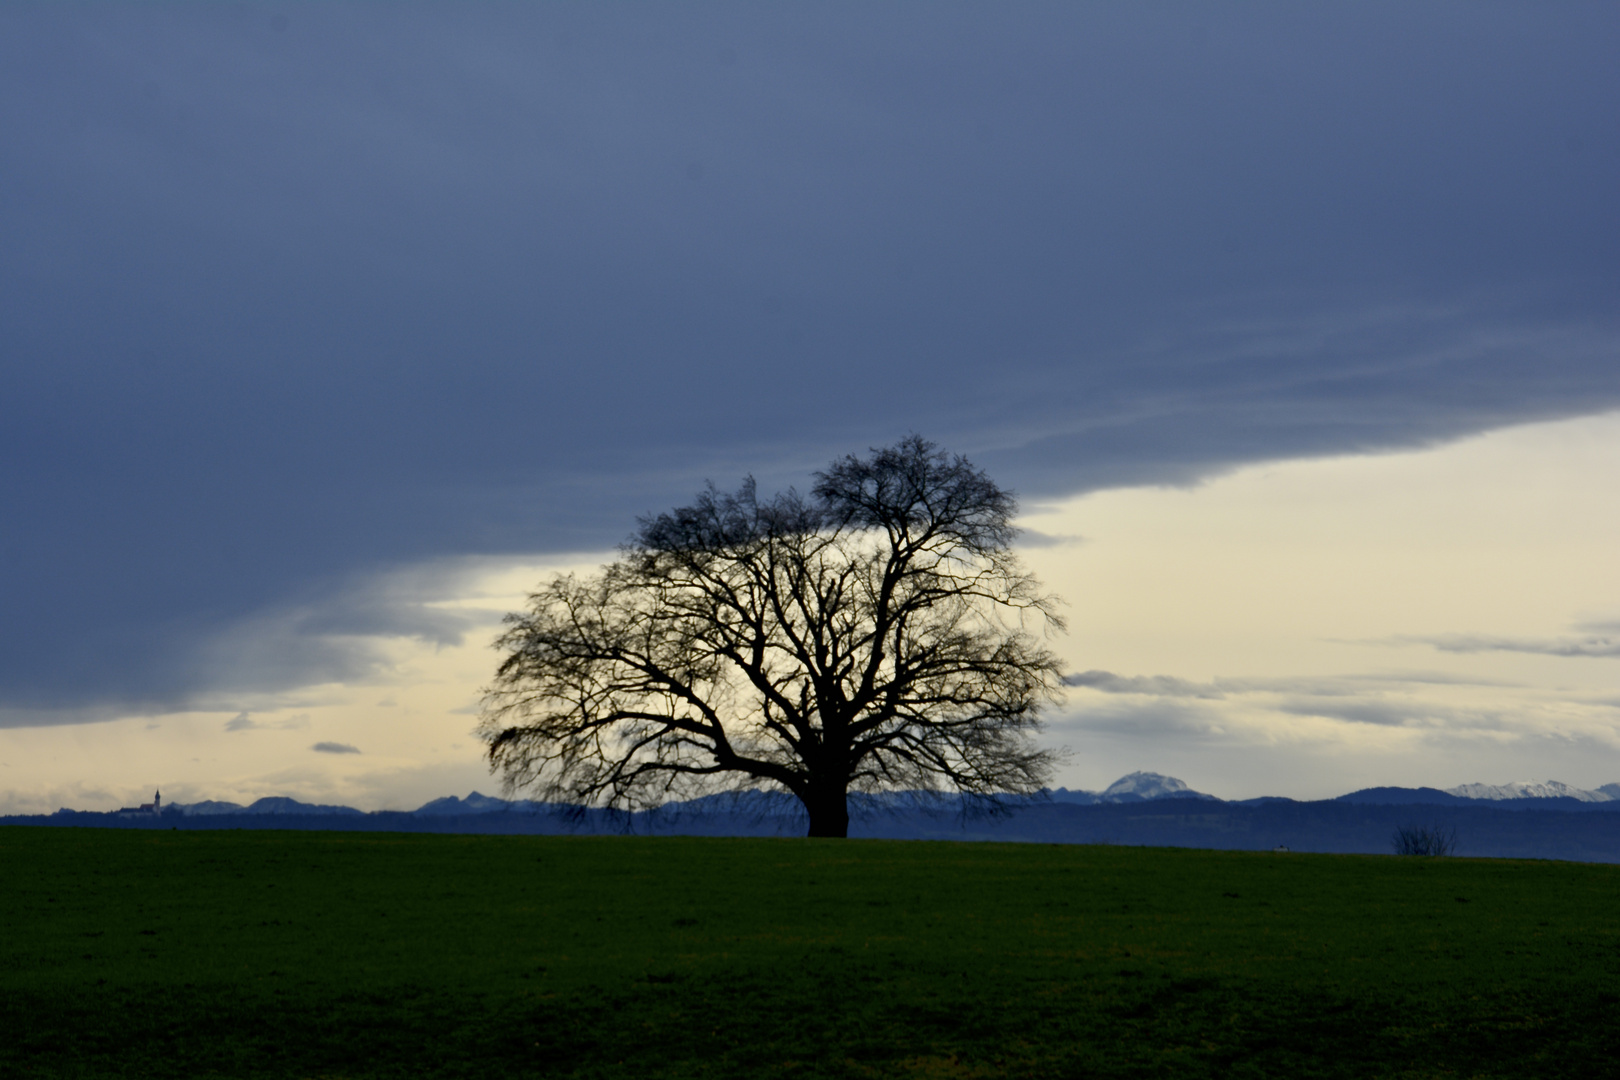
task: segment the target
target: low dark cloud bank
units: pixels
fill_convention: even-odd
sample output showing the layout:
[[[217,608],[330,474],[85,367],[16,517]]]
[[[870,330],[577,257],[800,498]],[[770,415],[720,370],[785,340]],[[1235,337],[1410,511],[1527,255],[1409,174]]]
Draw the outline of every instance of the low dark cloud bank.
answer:
[[[1428,644],[1442,651],[1458,653],[1511,652],[1566,657],[1584,657],[1613,658],[1620,657],[1620,637],[1602,637],[1543,639],[1525,639],[1472,635],[1448,635],[1434,637],[1403,639]]]
[[[355,583],[374,571],[456,555],[591,549],[618,541],[637,515],[686,497],[703,478],[796,482],[833,455],[917,431],[972,454],[1030,497],[1128,483],[1185,481],[1250,460],[1423,444],[1512,422],[1617,408],[1620,12],[1611,5],[927,5],[5,5],[0,16],[0,404],[0,705],[32,722],[186,703],[204,686],[287,685],[365,665],[316,645],[259,673],[214,671],[205,645],[268,611],[432,636],[417,606],[368,599]]]
[[[1210,699],[1225,698],[1229,688],[1219,682],[1198,683],[1171,676],[1124,676],[1102,670],[1090,670],[1066,676],[1061,680],[1065,686],[1088,688],[1111,694],[1139,694],[1163,697],[1192,697]]]
[[[1159,698],[1191,698],[1219,700],[1237,696],[1291,694],[1314,698],[1358,697],[1382,694],[1385,689],[1436,684],[1447,685],[1507,687],[1514,683],[1417,671],[1306,677],[1219,677],[1205,683],[1164,675],[1130,676],[1094,669],[1062,677],[1063,685],[1111,694],[1143,695]]]

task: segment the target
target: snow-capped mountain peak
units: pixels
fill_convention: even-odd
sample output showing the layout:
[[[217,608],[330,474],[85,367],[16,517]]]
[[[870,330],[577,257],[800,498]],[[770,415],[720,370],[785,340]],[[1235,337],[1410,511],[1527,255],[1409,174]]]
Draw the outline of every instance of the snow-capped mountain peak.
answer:
[[[442,797],[428,802],[412,813],[419,815],[456,815],[477,814],[509,810],[514,805],[507,800],[486,796],[474,790],[464,799],[453,796]]]
[[[1186,783],[1178,779],[1153,772],[1137,771],[1124,776],[1105,789],[1101,796],[1105,798],[1126,795],[1135,795],[1145,799],[1163,798],[1183,794],[1195,794]]]
[[[1500,785],[1491,785],[1480,783],[1465,784],[1444,790],[1449,794],[1470,799],[1501,800],[1534,798],[1572,798],[1585,802],[1605,802],[1614,800],[1618,795],[1604,789],[1617,788],[1612,784],[1595,791],[1576,788],[1558,781],[1549,780],[1543,783],[1527,781],[1515,781]]]

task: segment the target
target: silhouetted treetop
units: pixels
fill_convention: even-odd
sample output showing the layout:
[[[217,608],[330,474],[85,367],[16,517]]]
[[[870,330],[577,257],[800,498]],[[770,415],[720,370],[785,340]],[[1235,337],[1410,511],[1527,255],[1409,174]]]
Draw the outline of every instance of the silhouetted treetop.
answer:
[[[817,475],[813,495],[828,521],[843,527],[881,528],[895,538],[919,544],[943,536],[976,553],[1007,548],[1017,533],[1010,521],[1016,511],[1016,499],[960,455],[950,456],[915,434],[895,446],[874,451],[867,459],[848,454]]]
[[[482,727],[491,762],[513,787],[537,787],[547,799],[635,807],[747,784],[791,792],[806,807],[812,835],[846,835],[849,791],[952,790],[987,800],[1039,790],[1050,770],[1050,754],[1033,745],[1041,708],[1059,692],[1058,666],[1040,636],[1063,628],[1054,604],[1010,551],[1016,500],[970,463],[914,436],[864,457],[847,456],[817,475],[809,498],[792,489],[762,500],[751,478],[733,495],[710,486],[689,505],[644,519],[618,560],[590,579],[557,576],[538,590],[497,643],[506,653],[487,697]]]

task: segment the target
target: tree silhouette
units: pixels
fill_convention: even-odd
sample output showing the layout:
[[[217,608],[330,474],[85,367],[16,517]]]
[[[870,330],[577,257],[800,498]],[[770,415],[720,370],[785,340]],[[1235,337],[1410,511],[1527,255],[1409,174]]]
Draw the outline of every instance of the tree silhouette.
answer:
[[[1438,857],[1451,855],[1457,850],[1456,828],[1436,824],[1423,826],[1415,825],[1398,826],[1390,839],[1396,855]]]
[[[1063,626],[1054,604],[1011,551],[1015,499],[967,461],[915,436],[865,457],[847,456],[817,475],[808,499],[794,490],[761,500],[750,477],[734,495],[710,487],[691,505],[644,520],[617,560],[590,578],[560,575],[541,586],[496,644],[505,654],[486,699],[480,731],[491,763],[512,789],[531,788],[547,800],[635,809],[721,790],[755,786],[792,793],[807,811],[810,836],[847,836],[850,791],[958,792],[994,805],[1003,795],[1036,793],[1050,774],[1051,754],[1033,746],[1041,708],[1058,693],[1060,668],[1041,640]]]

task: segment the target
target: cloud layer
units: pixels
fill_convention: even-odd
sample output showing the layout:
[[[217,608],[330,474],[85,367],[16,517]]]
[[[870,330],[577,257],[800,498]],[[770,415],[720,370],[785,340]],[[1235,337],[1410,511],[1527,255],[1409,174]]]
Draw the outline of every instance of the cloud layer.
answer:
[[[344,743],[329,741],[322,741],[313,745],[310,749],[318,753],[335,754],[357,754],[362,753],[357,747]]]
[[[1620,641],[1608,636],[1598,637],[1543,639],[1521,639],[1473,635],[1444,635],[1435,637],[1407,639],[1428,644],[1442,651],[1456,653],[1508,652],[1567,657],[1620,657]]]
[[[0,16],[0,422],[1,702],[14,716],[88,717],[194,705],[213,690],[273,690],[364,676],[378,661],[361,638],[375,633],[454,639],[457,627],[364,593],[380,571],[471,554],[601,550],[708,478],[798,482],[832,456],[916,430],[975,456],[1031,498],[1125,484],[1190,482],[1242,462],[1417,445],[1511,423],[1620,405],[1616,284],[1620,15],[1608,4],[1528,8],[1366,3],[1324,9],[1265,3],[1224,9],[828,4],[804,6],[7,5]],[[269,647],[221,654],[254,634]]]

